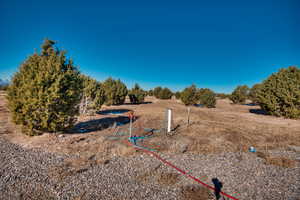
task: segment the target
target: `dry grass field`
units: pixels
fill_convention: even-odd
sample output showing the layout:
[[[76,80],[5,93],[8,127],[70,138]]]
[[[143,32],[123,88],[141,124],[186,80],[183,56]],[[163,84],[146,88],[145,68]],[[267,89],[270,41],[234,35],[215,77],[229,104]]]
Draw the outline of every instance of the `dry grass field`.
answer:
[[[190,123],[187,127],[187,108],[176,100],[158,100],[149,96],[146,101],[151,103],[136,105],[127,104],[118,106],[103,107],[102,110],[119,109],[134,110],[137,119],[133,124],[134,129],[132,134],[139,135],[145,135],[144,128],[161,129],[163,126],[166,108],[171,108],[173,111],[173,127],[179,126],[172,136],[167,136],[162,132],[158,133],[154,133],[154,137],[145,141],[145,145],[163,152],[170,153],[181,153],[185,152],[199,154],[215,154],[225,152],[247,152],[249,147],[253,146],[267,158],[268,150],[275,150],[282,151],[289,150],[291,146],[300,146],[300,121],[269,116],[261,114],[258,106],[248,105],[232,105],[229,100],[218,100],[216,108],[211,109],[198,107],[191,107]],[[78,124],[82,124],[79,129],[75,129],[69,133],[46,133],[40,136],[30,137],[21,133],[20,127],[15,126],[10,120],[9,113],[6,106],[6,101],[3,93],[0,98],[0,115],[4,136],[12,142],[20,144],[24,147],[29,148],[41,148],[47,151],[59,153],[77,154],[87,158],[94,155],[101,154],[101,158],[107,159],[111,156],[116,155],[131,155],[137,152],[122,142],[113,140],[108,140],[107,137],[113,135],[117,130],[113,125],[114,121],[121,121],[127,118],[127,113],[120,116],[112,115],[105,115],[97,114],[93,116],[80,116]],[[117,128],[128,134],[129,123]]]

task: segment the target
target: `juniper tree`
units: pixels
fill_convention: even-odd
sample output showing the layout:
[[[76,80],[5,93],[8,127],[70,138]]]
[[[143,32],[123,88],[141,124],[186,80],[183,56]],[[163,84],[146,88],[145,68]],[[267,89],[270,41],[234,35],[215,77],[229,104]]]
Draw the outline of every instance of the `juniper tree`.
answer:
[[[258,93],[258,101],[261,107],[271,115],[279,116],[283,116],[289,118],[300,118],[300,68],[293,66],[281,69],[280,71],[271,75],[268,79],[263,82],[261,87]]]
[[[156,87],[155,89],[154,87],[153,93],[156,98],[160,98],[160,93],[162,89],[161,87]]]
[[[254,85],[253,85],[249,92],[249,97],[252,101],[252,102],[256,104],[257,103],[259,102],[258,96],[259,92],[260,88],[261,90],[262,84],[256,84]]]
[[[247,99],[249,94],[249,90],[248,86],[244,85],[241,86],[237,86],[235,90],[234,90],[230,96],[230,101],[231,99],[234,104],[240,104],[245,103]]]
[[[189,106],[187,105],[193,105],[197,103],[198,103],[199,99],[198,98],[197,89],[195,85],[191,85],[191,86],[184,89],[181,93],[180,98],[181,96],[181,100],[185,105]]]
[[[135,84],[133,88],[129,91],[129,96],[131,103],[140,103],[144,102],[144,99],[146,95],[146,92],[142,90],[138,84]]]
[[[90,109],[97,110],[101,108],[105,101],[105,92],[100,82],[98,82],[90,77],[85,75],[81,75],[81,78],[83,82],[83,93],[81,101],[81,110],[80,108],[81,113],[85,114],[89,108]]]
[[[199,99],[201,104],[205,106],[206,107],[210,108],[214,108],[216,104],[216,94],[211,90],[207,88],[203,88],[199,90],[197,95],[197,99]]]
[[[175,94],[176,99],[180,99],[181,95],[181,92],[177,91]]]
[[[111,78],[109,78],[103,82],[103,88],[105,92],[105,99],[106,97],[105,104],[108,105],[119,105],[124,103],[128,92],[126,85],[118,79],[119,80],[115,80]]]
[[[171,99],[173,95],[173,94],[171,90],[165,87],[166,88],[164,88],[160,91],[158,96],[159,96],[160,99]]]
[[[41,131],[47,131],[51,132],[62,131],[72,126],[75,122],[79,109],[78,105],[81,97],[81,91],[82,83],[80,78],[78,69],[73,64],[72,60],[66,58],[65,51],[60,51],[54,48],[55,42],[47,39],[43,43],[41,53],[36,52],[25,60],[14,75],[8,90],[8,95],[9,107],[13,115],[13,119],[17,124],[21,124],[25,131],[27,133],[31,135],[36,134]]]
[[[153,96],[154,95],[153,90],[149,90],[148,92],[148,96]]]

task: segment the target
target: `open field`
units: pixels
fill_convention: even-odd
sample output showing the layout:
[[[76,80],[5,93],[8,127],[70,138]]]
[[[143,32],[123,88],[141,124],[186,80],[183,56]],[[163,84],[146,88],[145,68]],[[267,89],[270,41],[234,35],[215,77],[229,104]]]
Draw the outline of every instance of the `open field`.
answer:
[[[126,136],[111,137],[117,132],[127,132],[129,126],[126,114],[120,116],[97,114],[93,116],[81,116],[77,125],[71,132],[54,134],[46,133],[40,136],[30,137],[22,134],[20,128],[12,123],[8,112],[4,92],[0,96],[0,157],[1,161],[0,186],[0,198],[23,199],[142,199],[214,199],[213,193],[202,187],[197,183],[165,165],[155,158],[126,144]],[[300,121],[263,115],[258,106],[249,105],[231,105],[229,100],[218,100],[216,108],[212,109],[197,107],[191,107],[190,126],[187,126],[187,108],[176,100],[158,100],[154,98],[148,97],[147,104],[134,105],[128,104],[117,106],[103,107],[103,110],[116,109],[133,110],[137,118],[133,124],[135,135],[146,135],[144,128],[162,129],[166,108],[173,109],[173,126],[178,127],[173,135],[166,136],[162,131],[153,133],[153,137],[144,140],[143,145],[158,150],[159,155],[212,186],[212,178],[218,178],[223,184],[223,191],[239,199],[296,199],[300,194],[300,171],[299,167],[300,151]],[[248,153],[249,146],[253,146],[259,151],[256,153]],[[116,121],[125,124],[122,126],[113,126]]]

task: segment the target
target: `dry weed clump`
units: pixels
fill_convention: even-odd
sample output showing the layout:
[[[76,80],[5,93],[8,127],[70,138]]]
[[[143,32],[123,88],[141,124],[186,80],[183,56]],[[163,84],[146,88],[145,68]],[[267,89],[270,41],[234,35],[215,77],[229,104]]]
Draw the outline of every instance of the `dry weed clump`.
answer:
[[[181,192],[182,200],[208,200],[210,197],[210,193],[209,189],[196,185],[190,185],[186,186],[183,186],[181,190]]]
[[[164,185],[171,186],[175,184],[179,181],[179,174],[175,173],[162,173],[158,174],[157,180],[159,184]]]
[[[256,153],[257,156],[263,159],[264,159],[264,163],[267,165],[274,165],[286,168],[292,168],[296,166],[296,161],[288,158],[282,157],[272,157],[268,154],[260,151]]]

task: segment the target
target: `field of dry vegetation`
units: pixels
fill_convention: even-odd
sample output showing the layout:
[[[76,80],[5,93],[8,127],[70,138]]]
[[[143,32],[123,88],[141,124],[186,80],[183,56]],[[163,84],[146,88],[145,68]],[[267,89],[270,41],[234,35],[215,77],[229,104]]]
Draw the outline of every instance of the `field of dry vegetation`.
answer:
[[[143,135],[147,134],[144,128],[161,129],[163,126],[166,108],[171,108],[173,112],[173,127],[178,127],[171,136],[161,132],[154,132],[153,137],[144,141],[142,145],[155,149],[161,154],[179,164],[189,156],[196,159],[193,165],[197,165],[197,156],[225,156],[234,153],[236,162],[250,162],[247,158],[256,159],[261,159],[261,165],[282,170],[291,170],[295,176],[299,176],[300,121],[264,115],[257,106],[249,104],[243,105],[234,105],[227,99],[219,99],[215,108],[191,107],[190,123],[187,127],[187,108],[177,100],[159,100],[147,96],[145,104],[136,105],[126,104],[119,106],[102,107],[102,110],[119,109],[133,110],[137,118],[133,125],[135,135]],[[77,126],[71,132],[54,134],[46,133],[40,136],[30,137],[21,133],[21,129],[11,122],[4,93],[0,94],[0,137],[25,149],[35,149],[63,156],[68,155],[63,164],[50,169],[49,173],[59,181],[78,173],[84,173],[96,165],[106,165],[116,158],[129,159],[145,155],[142,151],[137,150],[127,145],[125,135],[112,140],[112,136],[117,132],[128,132],[129,123],[122,126],[114,126],[114,122],[127,122],[127,114],[122,116],[96,114],[92,116],[80,116]],[[186,180],[180,182],[180,177],[177,172],[160,169],[149,171],[139,171],[134,180],[144,184],[156,178],[157,184],[169,187],[181,187],[181,199],[187,199],[210,199],[208,192],[203,188],[194,188],[188,184],[196,184]],[[256,191],[249,192],[245,195],[240,187],[238,197],[242,199],[252,199],[256,194],[255,199],[275,199],[272,197],[268,198]],[[210,185],[211,183],[209,179],[214,176],[197,169],[196,175],[202,174]],[[257,149],[257,153],[249,153],[248,150],[251,145]],[[298,188],[300,182],[288,182]],[[236,190],[238,186],[234,188],[227,188],[228,192]],[[290,195],[296,196],[298,192],[293,190]],[[84,200],[84,194],[75,197]],[[186,169],[190,166],[181,165]],[[127,199],[124,197],[117,197],[121,199]],[[226,176],[222,181],[227,180]]]

